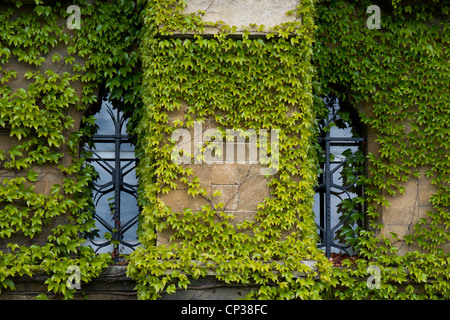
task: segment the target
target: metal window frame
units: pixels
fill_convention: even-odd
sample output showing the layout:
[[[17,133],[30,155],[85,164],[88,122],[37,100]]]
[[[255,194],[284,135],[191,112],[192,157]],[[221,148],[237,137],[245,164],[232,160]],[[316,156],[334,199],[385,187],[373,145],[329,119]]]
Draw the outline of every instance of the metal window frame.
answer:
[[[345,246],[340,244],[335,240],[334,233],[344,225],[350,217],[350,214],[340,220],[338,224],[332,225],[331,216],[332,212],[331,203],[331,196],[334,195],[338,197],[342,200],[343,197],[352,198],[349,192],[350,187],[358,190],[358,196],[364,196],[364,186],[357,186],[358,175],[357,171],[355,180],[351,183],[346,185],[337,184],[336,173],[356,154],[354,153],[343,161],[332,161],[331,147],[336,146],[341,146],[356,147],[365,153],[365,143],[366,139],[363,137],[347,137],[331,136],[329,128],[331,123],[336,119],[336,109],[330,108],[328,118],[322,119],[318,141],[324,152],[325,158],[323,163],[321,163],[322,171],[318,178],[319,182],[315,190],[319,195],[320,221],[316,224],[320,238],[320,241],[317,246],[325,249],[325,255],[330,258],[332,248],[342,250],[349,255],[350,244]],[[326,103],[335,103],[331,98],[328,102],[326,98]],[[332,164],[338,165],[331,170]],[[332,189],[340,190],[339,193]],[[363,213],[365,209],[362,205]]]
[[[85,159],[88,163],[96,163],[104,169],[107,173],[111,175],[111,180],[103,184],[93,181],[93,199],[95,207],[101,198],[112,191],[114,192],[114,197],[112,217],[112,223],[108,222],[105,218],[99,215],[95,210],[89,209],[93,214],[94,219],[98,221],[103,227],[111,233],[111,239],[104,241],[96,241],[92,238],[89,238],[90,242],[96,247],[95,252],[97,253],[100,249],[113,244],[112,256],[115,262],[118,262],[120,253],[120,245],[132,249],[141,244],[138,241],[135,245],[124,240],[124,235],[130,228],[138,223],[140,208],[138,214],[124,224],[121,219],[121,212],[120,208],[121,200],[121,192],[125,192],[133,196],[137,200],[137,184],[129,184],[124,181],[124,177],[137,167],[138,162],[138,158],[121,158],[120,152],[122,143],[128,143],[132,142],[132,137],[121,132],[126,119],[123,113],[117,108],[113,109],[108,100],[104,100],[106,109],[111,119],[114,129],[114,134],[94,134],[89,140],[93,143],[109,143],[114,144],[114,158],[105,158],[89,148],[84,148],[88,151],[92,152],[93,157],[89,157]],[[109,163],[114,162],[114,167]]]

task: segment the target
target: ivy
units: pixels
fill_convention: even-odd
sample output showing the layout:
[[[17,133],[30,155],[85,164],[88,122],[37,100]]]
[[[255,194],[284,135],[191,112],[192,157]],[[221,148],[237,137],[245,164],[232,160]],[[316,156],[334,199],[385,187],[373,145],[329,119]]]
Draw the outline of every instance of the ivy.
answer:
[[[323,93],[336,95],[356,105],[369,100],[372,104],[370,112],[360,114],[364,123],[378,133],[379,155],[368,154],[370,174],[365,178],[367,214],[369,218],[369,229],[361,231],[353,241],[360,247],[358,262],[365,266],[367,259],[381,268],[381,290],[372,290],[361,285],[357,298],[406,299],[448,299],[448,273],[449,257],[443,246],[449,242],[448,221],[448,175],[449,171],[448,142],[441,137],[448,135],[449,99],[449,70],[445,67],[448,56],[448,7],[443,2],[435,1],[439,5],[417,4],[413,7],[403,3],[408,1],[393,1],[393,6],[382,7],[381,30],[364,29],[366,18],[365,9],[372,4],[368,1],[356,1],[350,4],[339,1],[321,1],[318,7],[317,29],[314,56]],[[438,189],[429,199],[432,209],[414,225],[413,231],[402,239],[415,250],[399,255],[396,245],[400,239],[393,232],[390,238],[379,235],[384,226],[379,221],[379,206],[388,207],[387,195],[401,194],[406,190],[401,184],[413,178],[425,177],[419,172],[426,168],[425,178],[429,178]],[[348,275],[363,277],[368,275],[363,267],[358,273],[351,269],[344,268],[335,271],[335,275],[340,282],[339,290],[329,290],[331,296],[343,298],[355,298],[354,283],[348,281]],[[423,292],[417,293],[417,284],[425,283]]]
[[[103,83],[112,100],[121,101],[123,111],[132,115],[131,125],[137,138],[140,216],[139,237],[142,245],[129,256],[128,275],[136,279],[139,299],[157,298],[164,292],[170,293],[188,288],[191,279],[205,276],[212,270],[218,280],[228,283],[256,284],[260,287],[246,298],[314,299],[327,298],[356,299],[449,299],[449,257],[445,247],[449,241],[449,131],[448,6],[444,1],[434,0],[429,4],[411,4],[406,0],[395,0],[382,6],[381,29],[366,29],[368,1],[317,0],[303,1],[291,14],[302,16],[301,22],[286,23],[269,30],[264,26],[250,25],[238,39],[230,36],[237,28],[218,22],[203,22],[202,13],[182,14],[186,1],[166,0],[74,1],[82,10],[81,29],[68,30],[63,22],[69,15],[61,2],[48,6],[37,0],[26,11],[20,2],[0,12],[0,127],[7,130],[16,143],[11,148],[0,150],[0,169],[11,174],[0,182],[0,238],[8,244],[7,251],[0,252],[0,288],[13,291],[15,277],[45,272],[49,291],[72,299],[75,290],[66,287],[68,266],[80,266],[82,282],[92,281],[112,261],[108,255],[96,255],[90,247],[83,245],[82,234],[93,230],[94,222],[87,208],[92,204],[88,186],[97,175],[76,153],[82,138],[93,133],[94,118],[83,117],[84,126],[79,130],[70,110],[80,112],[97,101],[97,90]],[[235,128],[280,130],[278,174],[267,178],[271,194],[259,204],[255,219],[235,225],[221,204],[213,205],[218,193],[208,195],[191,169],[173,163],[170,156],[173,144],[168,138],[176,128],[213,118],[220,130]],[[367,228],[343,228],[341,235],[358,250],[358,257],[341,261],[343,267],[334,267],[316,246],[317,237],[312,208],[320,154],[316,140],[318,119],[325,114],[322,96],[335,96],[356,106],[369,102],[370,111],[359,115],[364,123],[378,133],[379,154],[368,154],[369,173],[357,183],[365,184],[365,198],[358,197],[341,205],[353,224],[367,219]],[[402,183],[426,176],[438,190],[429,199],[430,209],[401,240],[397,234],[381,235],[384,227],[380,219],[380,207],[389,207],[388,196],[406,192]],[[161,195],[176,189],[180,183],[187,187],[189,195],[204,198],[208,204],[195,211],[191,207],[175,213],[161,201]],[[44,169],[55,168],[64,178],[46,194],[34,191]],[[371,289],[366,285],[367,268],[376,264],[381,274],[380,289]],[[345,172],[347,180],[361,171],[363,159],[359,154]],[[169,230],[173,235],[168,245],[155,245],[157,233]],[[186,103],[189,109],[183,119],[171,122],[169,114],[180,109]],[[14,243],[17,235],[37,242],[29,246]],[[221,31],[212,37],[202,36],[204,29],[213,26]],[[399,255],[398,241],[404,241],[413,249]],[[258,38],[250,37],[250,30],[268,31],[267,35]],[[189,37],[173,37],[174,32],[189,33]],[[354,209],[363,204],[367,207],[365,213]],[[314,268],[301,262],[315,260]],[[51,232],[43,240],[42,233],[49,228]]]
[[[140,178],[141,228],[140,238],[142,245],[130,255],[128,274],[138,281],[138,297],[142,299],[156,298],[163,292],[171,293],[177,288],[185,288],[189,282],[187,276],[198,277],[205,276],[208,269],[214,270],[216,278],[227,283],[257,283],[261,287],[247,298],[315,298],[319,296],[314,279],[319,273],[323,280],[329,277],[330,265],[316,245],[317,238],[312,207],[313,189],[317,174],[315,164],[315,111],[313,102],[312,81],[314,70],[310,62],[314,28],[311,17],[314,12],[313,2],[302,2],[297,11],[304,16],[303,23],[290,23],[276,27],[266,38],[252,39],[247,29],[239,40],[228,36],[234,29],[230,26],[215,24],[221,31],[212,38],[198,34],[185,39],[170,36],[175,32],[201,32],[206,26],[198,14],[182,14],[183,2],[149,1],[144,14],[144,32],[141,47],[144,74],[142,90],[143,105],[135,131],[138,138],[138,152],[140,160],[137,172]],[[259,204],[256,218],[234,226],[231,222],[232,216],[223,211],[223,204],[213,205],[213,195],[206,194],[190,170],[171,161],[172,143],[165,138],[178,126],[191,127],[194,121],[202,121],[207,118],[214,119],[221,131],[230,128],[261,129],[280,129],[280,167],[274,179],[267,178],[272,195]],[[209,203],[197,211],[187,208],[180,212],[174,212],[161,201],[161,194],[177,188],[177,178],[187,184],[189,195],[206,198]],[[168,113],[179,109],[184,101],[189,107],[184,119],[172,124],[168,117]],[[169,245],[155,245],[157,234],[163,231],[173,232]],[[317,260],[317,270],[302,264],[303,260]],[[306,279],[293,277],[295,272],[305,272]],[[243,228],[252,230],[252,235],[242,232]]]
[[[0,34],[1,83],[0,92],[0,127],[7,130],[16,143],[8,150],[2,150],[0,154],[0,169],[10,171],[12,178],[4,178],[0,185],[0,237],[8,246],[9,250],[0,252],[0,288],[14,290],[14,279],[24,275],[47,274],[48,291],[66,298],[72,298],[75,290],[67,287],[66,282],[71,273],[67,273],[69,266],[78,266],[81,271],[81,282],[88,282],[101,274],[102,270],[112,262],[110,257],[104,254],[96,255],[90,247],[84,245],[81,235],[92,230],[94,226],[93,216],[87,208],[92,205],[89,190],[90,182],[95,176],[92,167],[86,166],[83,159],[78,160],[77,150],[83,136],[91,135],[89,127],[93,120],[84,118],[86,126],[77,132],[74,128],[78,127],[73,116],[73,110],[84,110],[97,100],[96,90],[104,83],[115,81],[119,85],[109,88],[116,99],[122,98],[126,108],[139,103],[140,74],[135,69],[138,65],[138,56],[131,46],[137,41],[140,29],[139,7],[134,1],[109,1],[92,4],[86,1],[74,1],[83,10],[83,21],[81,30],[68,30],[63,22],[69,17],[65,6],[59,1],[50,7],[37,3],[25,9],[18,1],[15,7],[7,7],[0,15],[2,30]],[[52,185],[49,195],[34,191],[36,185],[43,177],[41,173],[46,168],[54,168],[60,172],[61,184]],[[18,237],[24,237],[34,244],[30,246],[16,244]],[[12,81],[19,81],[27,85],[18,87]],[[65,157],[73,158],[69,163],[60,161]],[[80,93],[76,88],[80,81],[83,85]],[[61,46],[67,48],[67,54],[60,50]],[[25,66],[30,69],[26,72],[22,72]],[[18,8],[20,15],[14,15]],[[98,38],[99,31],[104,37]],[[47,295],[39,295],[40,300]]]
[[[448,298],[448,256],[441,247],[448,241],[448,147],[446,140],[448,109],[448,83],[446,22],[447,6],[416,5],[414,9],[397,1],[383,13],[383,29],[379,32],[365,28],[367,1],[359,1],[349,4],[342,1],[320,1],[315,5],[317,12],[314,22],[314,2],[301,3],[297,13],[303,15],[304,24],[283,26],[263,38],[250,40],[246,31],[239,40],[227,37],[237,29],[218,23],[212,23],[220,32],[211,39],[200,35],[210,23],[203,23],[201,14],[181,14],[185,2],[149,1],[145,14],[145,35],[141,47],[144,70],[143,108],[136,132],[139,138],[142,213],[140,238],[144,246],[132,254],[128,274],[138,280],[138,295],[143,299],[158,297],[164,291],[171,293],[177,288],[184,289],[188,283],[186,276],[204,276],[208,267],[214,268],[217,278],[227,282],[257,283],[261,286],[247,298],[306,298],[400,299]],[[253,236],[249,237],[230,224],[220,207],[203,206],[201,211],[172,212],[159,198],[162,193],[177,188],[176,179],[187,182],[191,172],[170,162],[170,142],[164,139],[177,126],[192,125],[193,121],[213,117],[221,129],[233,127],[282,129],[280,171],[268,184],[271,188],[271,196],[260,203],[255,221],[246,221],[243,226],[252,228]],[[380,155],[369,154],[370,174],[359,181],[367,186],[365,199],[358,197],[342,204],[354,223],[365,219],[364,213],[353,209],[362,204],[367,205],[368,228],[343,228],[342,235],[358,250],[359,258],[344,268],[332,268],[315,249],[315,226],[312,219],[311,195],[316,173],[316,156],[314,144],[315,118],[323,113],[322,95],[333,95],[357,105],[362,101],[373,101],[372,113],[360,114],[364,123],[379,132]],[[405,188],[400,183],[419,177],[421,167],[429,167],[427,175],[440,190],[429,199],[434,211],[417,223],[412,234],[404,237],[404,242],[417,244],[420,249],[399,255],[395,243],[400,240],[395,233],[389,238],[380,235],[383,226],[379,221],[379,205],[390,206],[385,196],[405,193]],[[310,258],[317,261],[318,272],[307,273],[307,278],[293,280],[292,271],[302,269],[297,260]],[[381,274],[381,287],[376,290],[370,289],[365,282],[369,265],[379,266]],[[184,120],[172,124],[168,120],[168,112],[180,109],[181,101],[187,102],[189,108]],[[172,230],[174,235],[168,245],[155,245],[157,232]],[[361,172],[362,158],[359,154],[345,173],[350,180],[355,171]],[[172,38],[173,31],[201,33],[187,39]],[[285,117],[292,105],[302,106],[296,117]],[[280,240],[281,230],[298,230],[284,241]],[[198,184],[188,185],[190,195],[202,194]],[[292,179],[297,174],[302,177],[302,185],[294,183]],[[416,286],[424,283],[424,293],[417,292]],[[281,267],[275,261],[292,261]],[[175,271],[167,276],[167,269]],[[407,122],[412,130],[406,131]],[[274,269],[281,272],[274,276]]]

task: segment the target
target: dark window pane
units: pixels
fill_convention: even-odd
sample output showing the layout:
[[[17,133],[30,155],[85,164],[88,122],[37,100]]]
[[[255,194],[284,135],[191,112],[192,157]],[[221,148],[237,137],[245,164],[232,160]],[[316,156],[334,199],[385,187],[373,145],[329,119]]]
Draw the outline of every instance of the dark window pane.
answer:
[[[325,101],[329,111],[328,117],[322,120],[320,124],[321,133],[319,139],[322,149],[320,165],[321,171],[314,199],[315,203],[313,208],[320,238],[319,248],[324,248],[326,255],[330,256],[331,252],[342,252],[350,254],[354,252],[349,240],[360,223],[352,218],[355,211],[363,211],[364,209],[361,204],[353,201],[356,197],[363,196],[363,187],[359,183],[358,177],[363,174],[364,166],[359,162],[364,161],[362,155],[364,139],[357,134],[357,129],[348,114],[343,113],[339,104],[339,100],[326,97]]]
[[[123,113],[114,108],[109,101],[103,101],[100,111],[96,115],[97,133],[92,137],[93,147],[87,150],[92,151],[92,156],[87,160],[95,169],[98,174],[98,178],[93,184],[93,191],[94,215],[97,230],[91,233],[87,240],[87,244],[92,246],[98,252],[112,252],[116,261],[119,254],[131,252],[135,246],[139,245],[137,235],[139,208],[137,204],[137,181],[135,169],[136,163],[134,148],[126,131],[126,125],[127,121],[124,117]]]

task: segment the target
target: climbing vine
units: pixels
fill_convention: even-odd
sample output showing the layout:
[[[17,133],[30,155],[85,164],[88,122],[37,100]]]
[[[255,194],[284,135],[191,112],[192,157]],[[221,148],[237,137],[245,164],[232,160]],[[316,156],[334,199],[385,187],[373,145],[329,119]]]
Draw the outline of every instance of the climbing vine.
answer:
[[[125,106],[137,105],[139,100],[140,74],[134,71],[138,65],[137,53],[131,46],[136,44],[140,30],[139,9],[134,1],[109,1],[92,4],[86,1],[73,1],[83,11],[81,29],[69,30],[66,24],[69,14],[65,5],[58,2],[48,6],[37,0],[35,5],[23,6],[20,0],[0,12],[0,83],[0,128],[7,131],[14,146],[0,150],[0,167],[2,174],[11,178],[3,178],[0,185],[0,237],[6,250],[0,251],[0,278],[1,288],[15,290],[14,278],[26,275],[32,276],[43,272],[49,276],[46,282],[49,291],[71,299],[75,290],[68,287],[66,281],[71,274],[66,272],[72,265],[79,268],[81,282],[87,282],[99,275],[111,261],[109,256],[104,254],[96,255],[90,247],[83,245],[82,234],[94,228],[93,216],[87,208],[92,205],[88,186],[95,173],[90,167],[84,165],[83,159],[77,160],[80,141],[87,132],[75,122],[74,111],[77,110],[79,115],[97,100],[97,90],[102,83],[115,99],[121,97]],[[55,176],[61,177],[60,183],[54,183],[49,192],[35,191],[38,184],[46,180],[44,170],[52,170]],[[93,124],[94,117],[86,117],[84,122]]]
[[[381,5],[381,29],[371,29],[364,27],[368,16],[364,10],[374,3],[367,1],[355,1],[350,4],[340,1],[321,1],[317,6],[317,29],[314,53],[314,63],[317,68],[323,95],[333,95],[363,109],[361,113],[362,121],[378,134],[376,140],[379,144],[379,154],[368,153],[369,173],[365,180],[367,212],[369,228],[360,232],[356,240],[361,258],[355,266],[348,260],[347,268],[333,269],[332,286],[326,291],[333,297],[347,298],[420,299],[449,298],[449,259],[447,246],[449,241],[449,145],[447,139],[449,132],[449,86],[448,51],[449,7],[442,0],[427,4],[410,4],[406,1],[393,1],[392,5]],[[404,182],[421,177],[428,177],[437,190],[429,199],[431,209],[418,219],[408,234],[401,238],[393,232],[386,236],[380,214],[381,208],[389,206],[388,197],[405,193]],[[357,281],[357,277],[367,277],[366,268],[370,263],[380,268],[380,289],[369,289],[365,282]],[[399,245],[405,243],[410,246],[408,252],[399,252]],[[370,108],[361,108],[368,103]]]
[[[19,1],[0,13],[0,129],[7,131],[14,144],[0,149],[0,168],[5,175],[0,185],[0,241],[8,244],[0,254],[0,287],[14,291],[14,278],[46,272],[48,290],[72,299],[74,291],[66,286],[68,266],[80,266],[82,283],[90,281],[112,262],[107,254],[96,255],[90,247],[83,245],[82,234],[95,228],[88,206],[92,205],[88,186],[96,173],[77,156],[81,138],[91,133],[92,117],[84,117],[85,126],[78,130],[73,111],[81,113],[97,101],[97,90],[103,83],[112,100],[121,100],[124,111],[132,115],[133,130],[138,139],[139,204],[142,208],[139,230],[140,247],[129,256],[128,275],[137,281],[138,298],[148,299],[187,288],[191,277],[200,278],[213,270],[216,278],[227,283],[257,284],[259,288],[246,298],[318,299],[323,298],[362,299],[450,299],[448,242],[449,238],[449,78],[449,8],[444,1],[435,0],[425,5],[396,0],[381,6],[381,29],[366,28],[368,1],[315,0],[303,1],[290,14],[302,18],[270,29],[262,25],[250,25],[236,39],[236,27],[202,20],[202,13],[182,14],[186,1],[171,0],[72,2],[82,9],[81,29],[68,30],[65,23],[69,15],[61,2],[47,6],[36,0],[36,5],[24,7]],[[365,184],[365,217],[369,227],[359,229],[348,238],[358,250],[358,257],[340,261],[341,268],[334,267],[316,246],[317,236],[312,208],[319,148],[316,142],[318,119],[326,114],[323,96],[334,96],[357,107],[363,122],[378,134],[379,154],[368,153],[369,173],[359,182]],[[270,194],[258,206],[256,217],[238,224],[212,200],[217,194],[208,194],[191,168],[173,162],[170,157],[174,143],[169,137],[178,127],[192,128],[195,121],[211,120],[223,131],[228,128],[259,129],[278,129],[280,157],[277,174],[267,177]],[[431,208],[404,237],[383,232],[381,209],[389,205],[389,196],[404,193],[403,182],[427,176],[437,190],[429,199]],[[163,195],[180,187],[187,187],[190,196],[204,198],[209,204],[196,211],[188,208],[176,213],[161,200]],[[63,175],[61,184],[54,184],[46,194],[34,190],[43,177],[44,167]],[[366,282],[370,265],[380,269],[380,286],[373,290]],[[156,239],[161,231],[172,234],[169,244],[159,244]],[[168,115],[188,106],[182,119],[173,122]],[[201,35],[207,26],[219,31],[214,37]],[[406,243],[411,250],[399,252],[399,243]],[[250,31],[267,32],[265,36],[253,37]],[[355,223],[364,216],[360,213],[351,219]],[[315,261],[314,267],[301,261]]]
[[[203,23],[200,14],[180,15],[184,2],[150,1],[146,11],[145,38],[141,47],[144,63],[143,120],[137,130],[141,138],[141,156],[146,162],[139,172],[142,178],[141,195],[143,203],[142,234],[143,246],[132,255],[129,274],[137,279],[140,298],[154,298],[164,291],[170,293],[189,284],[186,275],[201,276],[214,266],[218,278],[228,282],[254,282],[262,286],[248,297],[273,298],[448,298],[448,255],[442,246],[448,243],[448,145],[444,137],[448,132],[448,86],[446,22],[447,6],[416,5],[412,7],[398,2],[383,8],[383,27],[380,31],[366,28],[368,0],[350,4],[340,1],[321,1],[316,4],[317,14],[313,22],[314,3],[304,1],[295,13],[302,16],[303,24],[285,24],[264,38],[252,39],[245,31],[240,40],[230,39],[227,35],[237,30],[219,23]],[[212,116],[220,126],[254,128],[263,126],[280,128],[284,134],[280,144],[283,159],[278,176],[270,180],[271,196],[261,203],[255,220],[244,225],[252,228],[253,237],[241,234],[231,226],[219,208],[204,205],[201,212],[173,212],[158,198],[163,193],[178,187],[175,179],[192,174],[189,170],[170,162],[171,145],[167,139],[177,125],[185,125]],[[372,113],[361,114],[363,122],[379,133],[380,156],[368,153],[370,175],[358,183],[365,183],[368,226],[350,237],[360,257],[341,262],[347,268],[333,268],[315,251],[311,205],[311,191],[317,170],[307,160],[315,164],[313,116],[324,116],[322,96],[333,95],[356,105],[369,100]],[[413,232],[402,239],[392,232],[389,237],[381,233],[380,207],[389,205],[386,195],[402,194],[406,189],[400,183],[419,177],[422,167],[427,167],[426,174],[440,190],[429,199],[434,209],[415,224]],[[284,264],[282,272],[274,276],[277,262],[306,259],[317,260],[318,273],[312,272],[304,279],[293,280],[293,272],[302,266]],[[181,107],[183,100],[190,106],[182,123],[170,123],[168,113]],[[375,291],[366,281],[370,265],[380,269],[380,285]],[[157,232],[173,230],[172,243],[154,246]],[[221,30],[211,39],[199,35],[207,25]],[[204,192],[199,185],[183,178],[193,196]],[[396,245],[401,240],[416,248],[400,255]],[[301,115],[286,116],[290,105],[300,105]],[[174,31],[197,33],[187,39],[172,37]],[[283,229],[296,230],[284,241],[279,238]],[[304,154],[292,153],[288,146],[306,150]],[[302,181],[298,186],[292,178],[299,173]],[[264,26],[251,26],[258,31],[264,30]],[[315,105],[310,96],[314,87]],[[294,84],[299,81],[305,81],[300,87]],[[359,213],[354,221],[364,217]],[[297,221],[286,226],[285,221]],[[213,219],[220,215],[220,223]],[[407,122],[412,128],[406,131]],[[319,273],[321,279],[313,280]]]
[[[247,298],[266,298],[303,299],[319,297],[317,287],[321,284],[313,280],[319,275],[325,282],[330,272],[330,263],[316,247],[317,237],[313,215],[311,211],[317,172],[315,162],[315,116],[312,88],[313,69],[311,64],[312,44],[315,25],[313,21],[314,7],[312,1],[305,1],[289,14],[301,16],[301,22],[292,22],[277,26],[264,37],[250,38],[250,30],[265,30],[264,26],[250,26],[244,30],[240,39],[229,37],[237,30],[232,26],[203,22],[199,13],[183,14],[184,1],[149,1],[144,16],[144,33],[141,45],[143,65],[143,108],[139,115],[140,121],[136,129],[140,162],[137,173],[140,177],[141,219],[141,247],[131,254],[128,274],[137,280],[138,297],[142,299],[156,298],[163,292],[171,293],[187,287],[190,275],[198,279],[212,269],[217,278],[225,283],[258,284],[259,290],[251,293]],[[194,121],[204,121],[213,118],[219,129],[279,129],[279,166],[277,174],[267,179],[271,194],[258,207],[256,217],[236,225],[232,223],[233,215],[223,211],[223,204],[214,205],[214,195],[208,194],[193,175],[192,168],[174,163],[170,157],[174,145],[168,138],[177,127],[192,128]],[[189,207],[177,213],[165,204],[161,195],[179,187],[179,180],[191,196],[205,198],[209,202],[196,211]],[[189,107],[183,118],[176,122],[169,119],[169,114],[181,109],[183,104]],[[169,244],[161,244],[156,242],[160,232],[172,233]],[[207,25],[220,31],[212,38],[200,35]],[[315,269],[301,262],[310,260],[317,261]],[[173,36],[174,32],[191,33],[187,38]],[[295,277],[295,273],[303,273],[306,277]]]

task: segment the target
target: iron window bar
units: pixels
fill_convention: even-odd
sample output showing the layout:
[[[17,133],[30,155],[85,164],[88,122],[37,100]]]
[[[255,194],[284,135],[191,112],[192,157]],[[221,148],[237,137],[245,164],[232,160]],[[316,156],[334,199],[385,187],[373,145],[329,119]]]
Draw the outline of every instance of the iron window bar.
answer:
[[[364,192],[364,187],[357,184],[359,173],[355,170],[353,181],[344,181],[341,171],[350,161],[354,159],[358,151],[364,151],[365,138],[359,137],[353,137],[333,136],[331,133],[331,123],[338,119],[339,106],[337,100],[329,99],[325,99],[330,111],[328,118],[322,119],[320,127],[321,134],[318,139],[323,151],[323,161],[321,164],[322,171],[318,178],[319,182],[315,189],[316,193],[319,210],[316,225],[319,233],[320,241],[317,246],[324,249],[326,256],[330,257],[333,247],[350,255],[351,244],[344,244],[336,240],[337,235],[337,231],[347,223],[351,215],[349,213],[345,216],[337,214],[337,206],[333,204],[332,197],[337,198],[340,204],[345,199],[351,199],[355,196],[363,196]],[[346,147],[351,150],[351,155],[339,160],[334,160],[333,147]],[[364,211],[363,207],[355,209]],[[335,222],[336,218],[341,221]]]
[[[122,145],[126,143],[129,144],[132,142],[131,136],[122,133],[127,120],[118,108],[114,110],[109,102],[104,100],[102,104],[102,109],[105,108],[109,117],[107,121],[103,121],[102,125],[111,126],[115,129],[113,134],[94,134],[90,140],[94,145],[93,149],[85,148],[93,155],[85,160],[94,166],[97,170],[103,170],[103,177],[99,176],[99,180],[93,182],[93,200],[95,209],[89,208],[98,224],[111,234],[110,239],[104,239],[96,240],[94,236],[89,235],[88,239],[95,248],[96,254],[100,249],[113,245],[112,255],[115,262],[119,260],[120,247],[133,250],[140,242],[132,243],[125,239],[125,234],[138,224],[139,209],[137,206],[137,183],[130,183],[123,180],[126,178],[137,180],[132,175],[136,168],[137,160],[135,157],[124,157],[122,154]],[[125,207],[121,208],[122,197],[122,193],[131,195],[135,201],[136,207]],[[99,202],[113,192],[113,197],[107,200],[109,208],[105,212],[110,212],[109,216],[100,213],[102,204]],[[111,147],[105,151],[111,155],[105,156],[99,151],[94,149],[99,143],[103,145],[106,144]],[[128,221],[124,221],[123,215],[131,215]],[[137,212],[133,212],[133,208],[137,208]],[[102,208],[104,213],[106,208]]]

